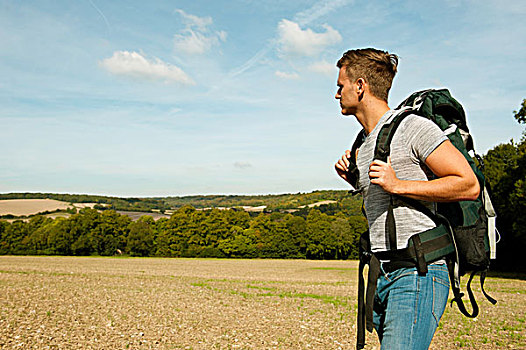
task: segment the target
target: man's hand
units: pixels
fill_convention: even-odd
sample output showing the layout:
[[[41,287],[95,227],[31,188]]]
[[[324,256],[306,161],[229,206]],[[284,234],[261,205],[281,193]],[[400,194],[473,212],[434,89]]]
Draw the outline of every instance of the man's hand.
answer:
[[[440,202],[448,202],[466,200],[475,200],[478,196],[480,192],[480,187],[477,179],[466,159],[450,141],[446,140],[441,144],[429,155],[425,161],[426,166],[438,177],[429,181],[407,180],[398,179],[391,165],[389,157],[387,163],[376,160],[371,163],[369,170],[369,176],[372,183],[381,186],[383,190],[389,193],[404,196],[423,201]]]
[[[390,157],[389,156],[387,163],[379,160],[374,160],[371,164],[369,168],[369,177],[372,184],[379,185],[382,189],[388,193],[393,193],[400,180],[396,176],[395,172],[391,165]]]
[[[339,159],[335,165],[335,169],[339,176],[349,183],[349,181],[347,178],[346,173],[347,173],[350,162],[349,163],[348,157],[349,159],[351,154],[350,150],[346,150],[344,155]]]

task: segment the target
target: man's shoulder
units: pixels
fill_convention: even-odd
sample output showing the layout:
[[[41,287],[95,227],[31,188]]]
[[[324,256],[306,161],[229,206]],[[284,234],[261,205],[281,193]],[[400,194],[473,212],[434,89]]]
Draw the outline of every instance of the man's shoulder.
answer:
[[[404,127],[417,127],[420,125],[424,125],[435,124],[435,123],[427,118],[424,117],[417,114],[411,113],[404,117],[404,119],[402,120],[400,125]]]
[[[420,125],[436,125],[434,122],[423,116],[413,113],[408,113],[403,110],[394,109],[389,111],[389,115],[381,121],[381,125],[390,124],[394,120],[396,116],[402,113],[406,113],[403,118],[400,122],[399,126],[406,127],[417,127]]]
[[[425,117],[413,113],[404,117],[400,124],[398,128],[401,134],[405,134],[425,136],[429,135],[433,137],[436,137],[443,134],[443,132],[437,124],[431,120]]]

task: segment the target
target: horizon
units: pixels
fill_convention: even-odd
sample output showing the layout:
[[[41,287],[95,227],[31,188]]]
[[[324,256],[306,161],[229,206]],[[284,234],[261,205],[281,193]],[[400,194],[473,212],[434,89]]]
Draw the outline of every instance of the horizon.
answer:
[[[399,65],[388,102],[393,107],[416,90],[445,87],[463,104],[478,153],[482,155],[497,145],[522,138],[524,129],[512,116],[526,96],[526,72],[523,68],[526,45],[526,2],[494,2],[449,1],[425,3],[372,1],[363,4],[353,0],[316,1],[312,0],[258,2],[250,0],[235,0],[227,3],[198,0],[176,2],[162,0],[146,3],[139,1],[5,1],[0,7],[0,75],[0,126],[3,132],[0,142],[0,193],[32,192],[69,194],[73,192],[116,197],[178,197],[196,195],[260,195],[350,189],[334,170],[334,164],[353,141],[360,128],[354,117],[343,117],[336,99],[337,61],[348,48],[374,47],[400,55]]]
[[[199,194],[176,195],[158,196],[117,196],[101,194],[80,193],[62,192],[42,192],[38,191],[32,192],[0,192],[0,195],[33,194],[37,194],[46,195],[48,194],[53,195],[55,194],[62,195],[83,196],[81,195],[92,196],[108,197],[123,198],[137,198],[141,199],[152,198],[166,198],[173,197],[180,198],[187,197],[191,197],[224,196],[249,196],[253,197],[258,196],[273,196],[288,195],[307,194],[316,192],[333,191],[349,191],[345,189],[319,189],[317,190],[294,192],[267,193],[255,194],[233,194],[221,193]],[[1,200],[9,200],[7,199],[0,199]]]

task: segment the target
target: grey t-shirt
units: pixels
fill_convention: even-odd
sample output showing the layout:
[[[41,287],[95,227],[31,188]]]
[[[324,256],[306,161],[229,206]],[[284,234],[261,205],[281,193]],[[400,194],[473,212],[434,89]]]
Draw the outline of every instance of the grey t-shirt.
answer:
[[[389,240],[386,228],[386,218],[390,197],[380,186],[370,183],[370,179],[368,174],[370,165],[373,160],[377,136],[382,126],[391,120],[395,113],[390,109],[380,120],[372,132],[368,135],[358,151],[357,164],[359,171],[359,190],[363,192],[365,210],[369,224],[371,247],[373,252],[404,248],[408,245],[408,240],[412,235],[434,227],[434,222],[424,214],[417,210],[407,206],[403,203],[398,203],[394,210],[397,238],[397,247],[389,247]],[[439,127],[431,121],[416,115],[408,115],[400,124],[393,137],[391,144],[391,164],[398,178],[404,180],[414,180],[427,181],[431,174],[425,163],[426,158],[443,142],[447,139]],[[431,202],[421,202],[434,212],[436,206]]]

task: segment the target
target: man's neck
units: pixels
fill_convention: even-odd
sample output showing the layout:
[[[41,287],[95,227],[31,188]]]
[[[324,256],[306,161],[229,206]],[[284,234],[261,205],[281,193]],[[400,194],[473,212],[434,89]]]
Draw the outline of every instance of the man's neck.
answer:
[[[374,98],[363,102],[362,108],[356,113],[356,117],[364,129],[367,134],[373,131],[379,121],[386,112],[390,110],[389,106],[385,101]]]

